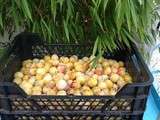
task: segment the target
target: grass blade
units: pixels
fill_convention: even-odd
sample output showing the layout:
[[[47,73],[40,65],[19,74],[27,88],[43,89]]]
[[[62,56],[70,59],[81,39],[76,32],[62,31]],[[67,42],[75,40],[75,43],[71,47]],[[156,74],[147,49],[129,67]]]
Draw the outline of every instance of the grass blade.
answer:
[[[103,0],[103,10],[104,14],[107,7],[108,1],[110,0]]]
[[[130,8],[129,0],[127,0],[126,7],[127,8],[125,9],[129,9],[130,10],[128,10],[126,10],[125,15],[126,17],[127,25],[130,33],[131,31],[131,16],[130,9],[129,8]]]
[[[92,55],[95,56],[97,51],[99,39],[99,36],[98,36],[94,44],[94,46],[93,50]]]
[[[52,34],[51,30],[45,21],[42,19],[41,21],[43,25],[46,29],[47,33],[45,34],[48,34],[49,41],[47,42],[51,43],[51,38]]]
[[[54,18],[54,22],[55,21],[56,15],[56,11],[57,5],[56,0],[51,0],[51,12]]]
[[[95,20],[94,20],[97,24],[98,22],[98,24],[103,31],[104,31],[102,23],[100,18],[98,14],[96,9],[92,7],[91,6],[91,11],[92,15]]]
[[[137,32],[138,24],[138,20],[139,16],[137,15],[135,5],[133,0],[128,0],[130,1],[130,5],[131,9],[130,7],[131,11],[131,14],[134,25],[134,26],[136,29]]]
[[[29,8],[29,6],[27,0],[21,0],[22,2],[22,7],[24,11],[24,15],[25,13],[27,17],[32,21],[32,17],[31,12]]]
[[[65,20],[63,20],[64,29],[66,37],[69,43],[69,41],[70,41],[68,29],[67,24]]]
[[[0,25],[2,29],[3,27],[3,22],[2,17],[2,13],[0,13]]]

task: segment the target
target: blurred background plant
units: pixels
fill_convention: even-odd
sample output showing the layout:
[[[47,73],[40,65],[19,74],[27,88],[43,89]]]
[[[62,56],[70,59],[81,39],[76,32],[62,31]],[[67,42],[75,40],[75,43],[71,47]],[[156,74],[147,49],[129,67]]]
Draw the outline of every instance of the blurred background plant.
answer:
[[[106,50],[112,51],[123,46],[119,45],[122,43],[129,47],[130,47],[129,43],[130,41],[143,44],[152,44],[155,40],[156,36],[156,32],[152,28],[152,23],[159,17],[157,12],[155,9],[158,4],[159,0],[0,0],[0,33],[3,35],[6,30],[9,34],[13,33],[17,29],[22,29],[28,32],[35,32],[40,34],[49,43],[80,43],[84,44],[91,43],[95,43],[94,45],[93,54],[98,53],[101,55]]]

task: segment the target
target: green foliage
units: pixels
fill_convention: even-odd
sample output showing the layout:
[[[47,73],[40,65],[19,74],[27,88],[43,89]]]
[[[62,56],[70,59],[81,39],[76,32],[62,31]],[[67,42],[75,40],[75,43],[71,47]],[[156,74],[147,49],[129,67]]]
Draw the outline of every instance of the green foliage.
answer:
[[[95,43],[93,53],[94,54],[98,53],[101,54],[106,50],[112,51],[117,48],[118,48],[117,44],[123,43],[129,47],[129,42],[137,40],[137,42],[146,43],[148,44],[153,42],[153,37],[150,33],[151,23],[155,17],[156,13],[152,11],[154,7],[153,0],[0,0],[0,32],[2,33],[6,30],[16,29],[20,27],[24,27],[25,31],[36,32],[42,36],[50,43],[84,43],[88,42]]]

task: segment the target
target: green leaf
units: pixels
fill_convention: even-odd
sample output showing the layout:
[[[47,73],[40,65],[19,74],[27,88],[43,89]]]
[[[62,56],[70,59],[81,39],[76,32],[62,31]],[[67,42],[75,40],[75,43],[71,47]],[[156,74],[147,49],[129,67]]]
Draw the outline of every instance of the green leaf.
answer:
[[[90,69],[95,68],[97,67],[98,59],[100,59],[102,57],[99,53],[96,57],[91,60],[91,65],[92,63],[91,67],[92,68]]]
[[[0,25],[3,29],[3,22],[2,17],[2,13],[0,13]]]
[[[99,39],[98,52],[101,57],[103,52],[102,47],[102,37],[99,38]]]
[[[26,15],[32,22],[32,17],[31,12],[29,8],[28,2],[27,1],[29,0],[21,0],[22,2],[22,8],[25,15],[26,13]]]
[[[57,13],[56,9],[57,7],[56,0],[51,0],[51,12],[54,18],[54,22],[56,17],[56,11]]]
[[[142,43],[150,43],[154,41],[152,37],[156,37],[153,30],[151,35],[150,31],[151,25],[155,20],[155,19],[159,19],[156,10],[159,8],[153,9],[155,7],[152,0],[9,0],[0,0],[0,13],[2,17],[0,19],[0,31],[2,35],[3,30],[1,26],[10,30],[14,28],[21,25],[27,31],[33,31],[38,33],[43,36],[48,42],[75,43],[83,44],[88,43],[92,43],[96,42],[97,37],[99,36],[97,46],[95,49],[98,54],[103,54],[104,50],[112,51],[118,47],[122,47],[120,45],[122,42],[126,44],[130,41],[135,41]]]
[[[92,0],[92,3],[95,4],[93,5],[97,7],[97,4],[95,0]]]
[[[112,52],[114,48],[115,50],[116,46],[114,42],[114,40],[112,34],[109,34],[107,33],[103,35],[103,39],[102,42],[104,47],[105,45],[104,49],[105,48],[104,50],[106,50],[107,47],[107,51],[108,50]]]
[[[123,0],[118,0],[118,3],[117,3],[115,11],[116,15],[116,23],[118,31],[116,32],[119,32],[123,23],[124,19],[124,15],[123,6],[122,7],[123,3]]]
[[[121,34],[122,40],[125,44],[126,45],[128,46],[126,47],[130,47],[129,40],[128,40],[126,35],[125,34],[124,35],[122,31]]]
[[[139,4],[142,5],[144,4],[144,0],[138,0]]]
[[[138,25],[138,19],[139,17],[136,12],[136,6],[134,5],[134,1],[132,0],[128,0],[130,1],[130,5],[131,9],[130,7],[131,11],[131,14],[135,28],[136,32],[137,31]]]
[[[60,5],[60,11],[62,11],[62,7],[64,2],[64,0],[59,0],[57,1]]]
[[[98,36],[94,44],[94,46],[92,54],[93,56],[96,55],[97,49],[98,48],[99,36]]]
[[[42,18],[41,21],[44,27],[46,28],[47,32],[46,34],[48,34],[49,41],[47,42],[51,43],[51,38],[52,34],[51,30],[47,24]]]
[[[67,15],[66,20],[68,23],[69,18],[73,16],[74,7],[73,6],[73,1],[71,0],[67,0]]]
[[[66,37],[69,43],[69,41],[70,41],[68,29],[67,24],[65,20],[63,20],[63,24]]]
[[[40,24],[41,30],[43,34],[44,38],[48,38],[47,37],[44,25],[41,20]]]
[[[92,15],[95,20],[95,22],[97,22],[101,29],[104,31],[101,20],[98,14],[96,9],[92,7],[91,6]]]
[[[76,11],[75,22],[76,23],[78,23],[79,15],[78,11],[77,13]]]
[[[78,32],[76,33],[79,33],[79,38],[81,41],[82,44],[84,42],[81,40],[85,40],[85,36],[83,27],[79,25],[77,30]]]
[[[71,35],[73,39],[77,42],[76,39],[76,35],[74,29],[73,28],[75,27],[70,26],[68,27]]]
[[[36,23],[36,21],[33,23],[32,32],[35,32],[36,28],[37,21]]]
[[[19,25],[20,27],[19,22],[19,16],[14,12],[16,11],[13,12],[14,16],[14,22],[17,30],[18,28],[19,30]]]
[[[97,10],[102,2],[102,0],[96,0],[97,8]]]
[[[128,27],[128,29],[131,33],[131,15],[130,10],[126,10],[125,14]],[[129,9],[130,6],[129,1],[130,0],[127,0],[126,7],[127,8]]]
[[[134,41],[134,39],[126,29],[123,29],[124,34],[132,41]]]
[[[107,9],[107,5],[109,1],[110,0],[103,0],[103,11],[105,14],[106,7]]]
[[[51,31],[46,22],[42,19],[43,20],[41,20],[47,30],[47,31],[51,37]]]
[[[139,33],[140,41],[143,43],[147,40],[143,37],[145,37],[144,34],[144,30],[141,28],[137,29],[139,30],[138,33]]]

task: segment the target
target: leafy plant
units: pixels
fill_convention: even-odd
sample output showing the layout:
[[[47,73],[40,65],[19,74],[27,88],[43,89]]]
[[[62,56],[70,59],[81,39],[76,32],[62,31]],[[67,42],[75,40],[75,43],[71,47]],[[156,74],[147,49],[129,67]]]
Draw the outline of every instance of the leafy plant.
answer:
[[[93,51],[93,54],[97,53],[102,54],[106,50],[112,51],[115,49],[119,48],[121,43],[123,43],[129,47],[130,47],[130,41],[150,44],[154,41],[154,34],[150,34],[151,24],[155,17],[152,16],[158,15],[153,11],[155,1],[151,0],[0,0],[0,30],[3,35],[4,30],[11,31],[17,29],[21,27],[25,28],[25,31],[28,31],[40,33],[49,43],[81,43],[85,44],[90,43],[95,43]]]

